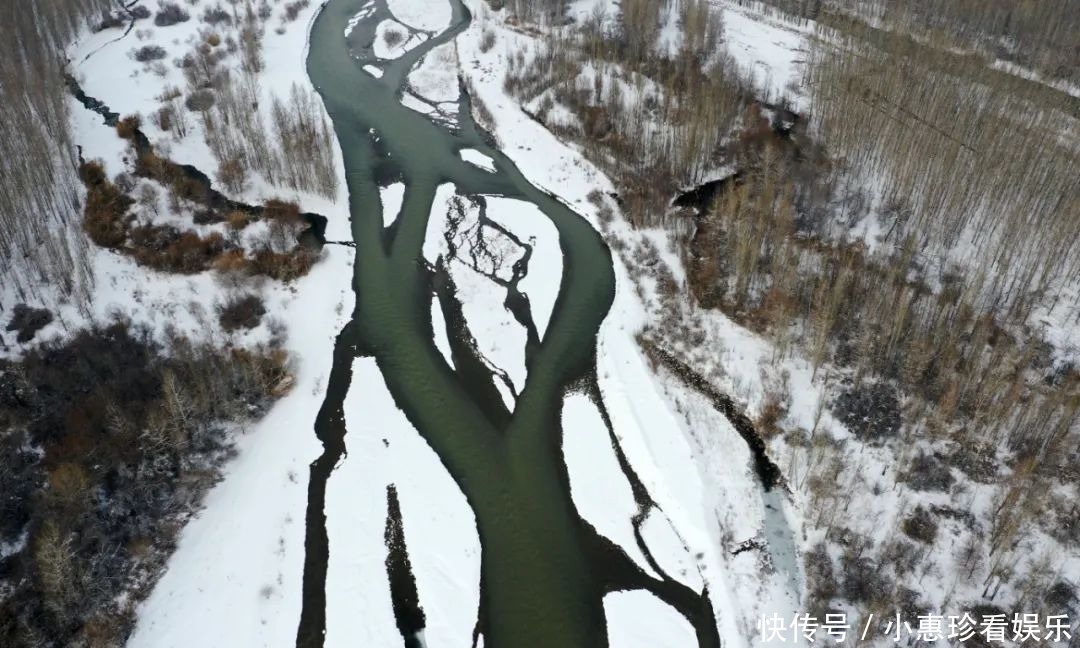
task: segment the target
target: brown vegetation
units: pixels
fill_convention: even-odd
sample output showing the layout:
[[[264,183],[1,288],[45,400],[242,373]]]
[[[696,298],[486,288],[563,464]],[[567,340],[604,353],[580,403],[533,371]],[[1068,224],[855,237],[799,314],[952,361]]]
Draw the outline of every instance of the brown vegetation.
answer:
[[[0,433],[0,452],[5,468],[0,480],[5,498],[0,506],[0,542],[11,543],[27,532],[26,548],[0,561],[9,587],[0,598],[0,644],[7,646],[50,645],[121,646],[133,620],[135,605],[147,592],[174,543],[181,524],[214,480],[231,447],[229,429],[219,422],[259,416],[273,399],[276,387],[288,376],[285,353],[275,349],[225,351],[174,338],[166,351],[155,346],[147,333],[117,322],[106,327],[82,332],[66,343],[33,349],[20,363],[1,362],[0,419],[8,429]]]

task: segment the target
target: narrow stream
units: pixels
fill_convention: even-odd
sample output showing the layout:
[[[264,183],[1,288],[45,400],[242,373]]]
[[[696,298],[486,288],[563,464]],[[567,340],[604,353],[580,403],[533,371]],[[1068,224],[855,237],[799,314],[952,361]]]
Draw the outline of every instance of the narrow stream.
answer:
[[[715,616],[707,592],[695,592],[669,578],[660,580],[645,574],[618,548],[581,519],[573,504],[561,448],[561,406],[567,389],[595,378],[596,334],[614,299],[612,256],[598,233],[581,217],[552,196],[531,185],[505,155],[488,145],[469,115],[467,100],[462,101],[458,128],[449,128],[401,105],[400,97],[407,74],[432,48],[449,41],[468,26],[471,16],[459,0],[452,0],[452,26],[392,62],[376,61],[371,48],[377,24],[390,16],[384,0],[328,0],[313,24],[307,64],[310,76],[331,116],[344,156],[355,257],[353,280],[356,304],[350,321],[338,335],[326,398],[314,426],[325,452],[311,466],[307,519],[302,613],[297,635],[297,647],[323,646],[326,625],[326,576],[329,551],[349,551],[349,547],[332,545],[326,531],[325,493],[329,475],[346,454],[348,437],[342,403],[352,382],[352,361],[364,355],[375,359],[398,406],[437,454],[464,494],[475,515],[482,547],[479,631],[487,648],[532,647],[589,648],[608,645],[602,597],[614,590],[646,589],[675,608],[694,626],[700,646],[719,647]],[[512,412],[493,409],[487,384],[498,378],[477,369],[462,372],[449,365],[435,346],[430,311],[434,294],[446,314],[455,313],[455,296],[446,287],[444,270],[426,263],[422,249],[437,186],[452,181],[460,195],[480,202],[486,194],[534,203],[558,230],[564,268],[558,298],[543,340],[531,333],[527,361],[528,377]],[[402,208],[391,226],[384,229],[379,188],[397,180],[407,185]],[[496,173],[489,173],[463,161],[458,154],[464,147],[478,150],[495,161]],[[365,7],[374,9],[345,37],[345,25]],[[516,319],[531,324],[527,300],[514,306]],[[377,79],[361,68],[376,63],[384,73]],[[462,318],[446,317],[452,326],[463,327]]]

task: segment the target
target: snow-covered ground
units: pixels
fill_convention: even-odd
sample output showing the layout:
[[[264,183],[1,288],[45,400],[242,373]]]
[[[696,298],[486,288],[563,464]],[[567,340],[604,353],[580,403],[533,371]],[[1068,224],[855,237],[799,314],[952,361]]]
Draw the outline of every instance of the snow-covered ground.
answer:
[[[439,32],[448,27],[451,19],[451,8],[449,2],[423,2],[416,0],[387,0],[387,5],[391,13],[401,22],[415,29],[431,32]]]
[[[169,26],[157,27],[152,19],[140,20],[126,37],[117,39],[119,31],[114,29],[86,35],[67,48],[71,71],[88,95],[103,101],[115,112],[125,115],[137,114],[142,117],[142,129],[157,148],[175,162],[192,165],[213,177],[219,162],[205,140],[202,120],[190,112],[186,118],[187,134],[179,140],[160,128],[152,117],[163,105],[162,98],[188,87],[184,72],[177,62],[213,36],[228,35],[233,28],[226,26],[219,28],[201,21],[203,6],[185,7],[191,19]],[[258,107],[263,125],[272,124],[272,98],[287,100],[294,84],[313,91],[305,69],[308,28],[321,6],[317,2],[297,11],[295,19],[287,20],[285,5],[274,5],[272,15],[264,21],[261,45],[262,72],[258,76]],[[346,202],[347,192],[343,182],[338,182],[337,195],[330,198],[269,183],[257,173],[250,173],[249,181],[242,191],[229,197],[248,203],[258,203],[272,197],[295,200],[307,210],[323,214]],[[165,48],[164,59],[140,64],[134,57],[136,50],[149,45]],[[160,6],[169,0],[146,0],[141,4],[156,14]],[[240,65],[238,52],[223,59],[222,66],[235,67]],[[88,149],[88,157],[101,157],[96,149]],[[335,160],[342,160],[334,138]]]
[[[726,50],[741,70],[750,73],[750,77],[767,100],[789,99],[795,111],[804,110],[809,107],[801,84],[805,61],[809,52],[807,38],[814,33],[813,23],[799,23],[786,21],[776,17],[768,17],[730,0],[722,0],[716,4],[721,9],[724,27],[722,41]]]
[[[387,506],[387,487],[392,484],[397,490],[402,513],[404,536],[417,586],[418,598],[426,616],[425,638],[427,645],[451,648],[470,648],[478,611],[480,580],[480,544],[472,510],[437,456],[397,408],[373,359],[361,358],[354,361],[352,384],[345,402],[348,454],[329,479],[326,503],[330,549],[327,583],[327,647],[399,645],[401,641],[391,606],[384,536]]]

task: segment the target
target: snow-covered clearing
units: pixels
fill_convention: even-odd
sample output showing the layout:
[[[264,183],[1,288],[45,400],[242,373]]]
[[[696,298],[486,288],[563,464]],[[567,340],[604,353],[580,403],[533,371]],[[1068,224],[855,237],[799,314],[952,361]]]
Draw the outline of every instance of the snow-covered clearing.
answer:
[[[781,98],[790,100],[795,111],[808,109],[807,98],[802,88],[802,77],[808,52],[807,38],[813,34],[813,23],[801,24],[787,21],[775,16],[767,17],[761,12],[728,0],[721,0],[717,5],[722,11],[724,27],[723,36],[723,45],[741,71],[748,72],[756,87],[763,93],[766,100],[775,101]]]
[[[439,32],[448,27],[451,19],[451,8],[449,2],[431,1],[424,2],[415,0],[387,0],[387,4],[390,11],[399,21],[415,29],[431,32]]]

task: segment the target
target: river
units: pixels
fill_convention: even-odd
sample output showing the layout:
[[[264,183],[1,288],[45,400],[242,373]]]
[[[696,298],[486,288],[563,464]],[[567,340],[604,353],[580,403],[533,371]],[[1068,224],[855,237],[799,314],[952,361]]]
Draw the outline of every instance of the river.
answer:
[[[326,624],[326,576],[329,551],[348,549],[330,545],[326,530],[325,501],[327,479],[349,444],[342,403],[352,383],[351,366],[356,357],[374,357],[396,403],[441,460],[474,511],[482,548],[479,632],[486,647],[591,647],[608,645],[603,598],[609,591],[646,588],[676,609],[694,626],[701,646],[719,646],[714,613],[707,592],[695,592],[672,580],[646,576],[622,551],[583,521],[573,505],[561,444],[560,414],[565,393],[572,384],[595,384],[596,334],[614,299],[615,285],[611,254],[597,230],[556,198],[530,184],[506,155],[492,147],[471,118],[466,96],[453,129],[401,105],[400,96],[408,72],[431,50],[466,29],[472,17],[459,0],[452,0],[451,26],[390,63],[377,61],[370,46],[379,22],[390,17],[384,0],[345,37],[345,27],[368,0],[329,0],[313,23],[306,66],[332,120],[344,158],[355,259],[352,285],[356,297],[351,319],[338,335],[327,393],[314,428],[325,450],[312,465],[306,523],[303,605],[296,646],[322,646]],[[424,260],[423,245],[438,185],[452,182],[463,197],[501,196],[535,204],[557,229],[564,267],[557,300],[543,339],[531,334],[526,356],[528,376],[511,412],[493,395],[493,375],[452,367],[436,347],[431,318],[431,301],[446,273]],[[406,185],[403,207],[391,226],[385,228],[379,189],[394,181]],[[494,174],[461,160],[460,149],[473,148],[495,160]],[[515,317],[528,327],[531,322],[527,300],[518,295]],[[454,314],[454,296],[442,290],[439,301],[445,313]],[[383,67],[380,79],[363,70],[372,62]]]

